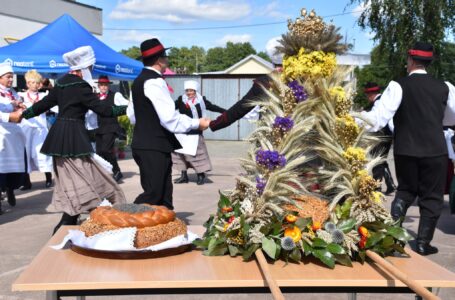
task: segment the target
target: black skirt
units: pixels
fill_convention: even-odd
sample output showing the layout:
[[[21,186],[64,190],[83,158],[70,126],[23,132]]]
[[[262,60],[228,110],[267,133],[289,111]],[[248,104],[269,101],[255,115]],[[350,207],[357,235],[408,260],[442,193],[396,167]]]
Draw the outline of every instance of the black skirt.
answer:
[[[89,135],[85,127],[84,121],[79,119],[63,118],[57,118],[56,122],[51,128],[48,134],[41,150],[41,153],[51,156],[66,157],[77,157],[89,155],[95,151],[91,145]]]

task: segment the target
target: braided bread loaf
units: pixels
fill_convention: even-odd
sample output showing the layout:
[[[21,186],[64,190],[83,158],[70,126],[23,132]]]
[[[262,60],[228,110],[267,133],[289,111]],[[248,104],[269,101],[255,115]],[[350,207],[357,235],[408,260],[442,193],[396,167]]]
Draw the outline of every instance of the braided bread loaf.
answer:
[[[110,225],[118,227],[134,227],[141,228],[154,226],[171,222],[175,219],[175,212],[163,206],[154,206],[146,204],[140,204],[143,206],[147,206],[151,209],[134,213],[118,210],[114,207],[101,206],[91,212],[90,217],[95,222],[99,224]]]

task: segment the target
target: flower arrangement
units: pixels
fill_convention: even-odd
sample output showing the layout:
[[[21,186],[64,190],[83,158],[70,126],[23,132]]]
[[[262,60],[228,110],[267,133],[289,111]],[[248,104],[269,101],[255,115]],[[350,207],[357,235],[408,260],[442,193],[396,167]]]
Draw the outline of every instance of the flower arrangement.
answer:
[[[250,259],[257,249],[261,249],[272,259],[299,262],[306,256],[313,256],[332,269],[336,263],[351,266],[353,260],[364,262],[367,249],[384,256],[396,251],[404,253],[403,245],[410,239],[410,235],[394,221],[382,204],[383,195],[377,191],[378,184],[369,173],[372,167],[381,161],[381,157],[372,157],[368,151],[378,141],[357,125],[351,113],[352,104],[349,86],[345,85],[346,71],[336,66],[336,53],[341,53],[344,47],[339,44],[340,38],[332,25],[327,25],[313,12],[302,11],[302,18],[288,24],[289,33],[282,38],[280,50],[285,54],[282,77],[274,79],[274,89],[268,90],[266,98],[251,104],[261,106],[261,118],[258,122],[258,127],[249,138],[252,148],[247,158],[241,161],[245,172],[237,178],[237,185],[234,190],[221,193],[217,212],[205,223],[206,231],[202,239],[194,243],[208,255],[241,255],[246,260]]]

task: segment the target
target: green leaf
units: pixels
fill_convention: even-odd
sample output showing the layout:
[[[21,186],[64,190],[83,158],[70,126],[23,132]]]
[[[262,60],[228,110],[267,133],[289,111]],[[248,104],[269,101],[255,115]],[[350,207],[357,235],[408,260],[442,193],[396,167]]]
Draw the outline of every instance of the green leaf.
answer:
[[[230,256],[234,257],[238,255],[240,251],[239,250],[237,246],[232,245],[228,245],[228,248]]]
[[[407,254],[404,248],[402,248],[404,247],[398,244],[394,244],[392,247],[393,249],[402,254]]]
[[[333,269],[335,265],[335,259],[334,257],[328,250],[324,249],[314,249],[313,251],[313,255],[326,265],[329,267]]]
[[[215,238],[211,238],[208,244],[207,250],[209,254],[210,256],[210,254],[216,246],[217,244],[217,239]]]
[[[260,244],[252,244],[244,251],[242,256],[243,256],[244,261],[246,261],[250,260],[255,251],[260,248]]]
[[[391,236],[389,235],[385,237],[382,241],[381,246],[386,249],[391,248],[395,243],[394,238]]]
[[[280,222],[276,222],[278,223],[274,223],[272,230],[272,235],[276,236],[280,234],[280,233],[283,229],[282,228],[282,223]]]
[[[262,248],[267,255],[271,258],[274,259],[276,258],[277,250],[277,245],[273,240],[266,237],[265,236],[262,240]]]
[[[222,256],[226,254],[228,250],[227,246],[225,244],[222,244],[218,245],[211,251],[209,255],[212,256]]]
[[[312,219],[310,218],[298,218],[296,222],[295,221],[295,226],[296,226],[301,230],[305,229],[312,221]]]
[[[344,231],[342,232],[347,233],[351,231],[355,225],[356,224],[356,220],[351,218],[352,219],[343,220],[339,222],[338,221],[337,227],[338,229]]]
[[[335,254],[340,254],[338,255],[345,254],[345,252],[344,248],[339,245],[334,243],[331,243],[327,245],[327,249],[330,253]]]
[[[387,230],[387,234],[388,234],[399,240],[403,242],[407,242],[412,239],[412,237],[404,228],[400,227],[391,227]]]
[[[353,267],[352,266],[352,262],[348,254],[333,254],[334,257],[336,261],[345,266]]]
[[[289,258],[295,262],[300,262],[302,257],[301,254],[301,250],[297,248],[294,248],[290,254],[289,253]]]
[[[341,206],[339,205],[337,205],[335,209],[335,212],[338,219],[341,219],[342,215],[342,213]]]
[[[313,249],[312,248],[307,242],[303,242],[303,249],[306,257],[307,256],[311,254]]]
[[[194,241],[193,242],[193,246],[194,244],[197,248],[202,249],[207,249],[209,244],[210,238],[205,238],[207,239],[198,239]]]
[[[224,207],[228,207],[231,206],[231,203],[228,197],[227,197],[219,191],[220,199],[218,203],[218,206],[220,209]]]
[[[381,240],[385,237],[385,234],[381,232],[375,232],[371,233],[370,231],[370,236],[368,237],[367,242],[365,247],[368,248],[369,248],[375,245]]]
[[[242,231],[243,229],[243,235],[244,237],[248,237],[249,235],[250,225],[248,224],[246,224],[244,225]]]
[[[341,219],[345,219],[349,218],[351,206],[352,206],[352,201],[353,200],[349,199],[342,204],[341,209],[341,215],[340,217]]]
[[[362,250],[358,252],[358,256],[361,263],[363,264],[365,262],[366,256],[366,251],[364,250]]]
[[[325,248],[327,247],[327,243],[323,240],[319,238],[314,238],[312,242],[313,242],[312,246],[314,247],[312,248]]]
[[[364,223],[361,225],[367,228],[367,229],[375,231],[379,231],[388,227],[385,223],[378,221],[374,221],[376,222],[370,222]]]

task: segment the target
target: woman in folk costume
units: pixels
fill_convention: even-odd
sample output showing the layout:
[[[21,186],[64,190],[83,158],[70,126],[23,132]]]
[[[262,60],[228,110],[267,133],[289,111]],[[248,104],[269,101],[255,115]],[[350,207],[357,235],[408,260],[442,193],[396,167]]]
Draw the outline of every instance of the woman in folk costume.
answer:
[[[197,145],[196,152],[192,155],[183,149],[172,153],[172,160],[174,165],[177,170],[181,171],[181,177],[175,180],[174,183],[188,183],[189,181],[187,173],[187,168],[193,168],[197,174],[197,184],[200,185],[204,184],[205,177],[205,173],[212,169],[211,161],[208,155],[207,149],[201,129],[190,130],[187,134],[181,134],[190,138],[194,138],[195,146]],[[209,102],[205,97],[198,93],[198,81],[185,81],[184,84],[185,94],[179,97],[175,102],[176,108],[179,112],[195,119],[203,118],[207,116],[207,110],[222,113],[226,110]]]
[[[63,225],[75,225],[80,213],[88,212],[98,206],[102,199],[106,198],[112,203],[125,203],[125,197],[122,191],[111,176],[92,157],[93,149],[90,143],[88,134],[84,125],[85,115],[89,109],[104,117],[123,115],[126,110],[126,106],[111,106],[99,100],[88,82],[91,82],[91,69],[96,60],[93,50],[90,46],[83,46],[63,55],[64,60],[70,67],[70,72],[57,80],[55,86],[46,97],[23,112],[24,118],[29,119],[48,111],[52,107],[58,105],[59,109],[59,114],[55,123],[51,128],[41,150],[42,153],[53,156],[53,161],[55,176],[55,185],[52,200],[53,207],[58,211],[62,211],[63,215],[53,232]]]
[[[21,190],[26,190],[31,189],[32,186],[29,173],[33,171],[45,172],[46,181],[45,185],[48,189],[52,184],[52,157],[41,153],[40,150],[48,133],[48,129],[46,115],[42,114],[34,118],[24,121],[20,125],[25,135],[26,139],[27,165],[27,172],[24,179],[24,184],[21,188]],[[24,99],[24,104],[27,108],[31,106],[42,99],[46,95],[43,93],[39,93],[38,91],[41,85],[42,77],[36,70],[30,70],[25,74],[25,78],[28,90],[25,92],[18,94]]]
[[[23,106],[19,100],[20,98],[12,88],[13,80],[13,71],[10,65],[3,62],[0,66],[0,109],[2,120],[0,123],[0,187],[2,191],[6,190],[8,203],[12,206],[16,206],[16,201],[14,193],[14,189],[18,188],[22,185],[25,168],[25,137],[20,127],[16,124],[12,123],[11,113]]]

